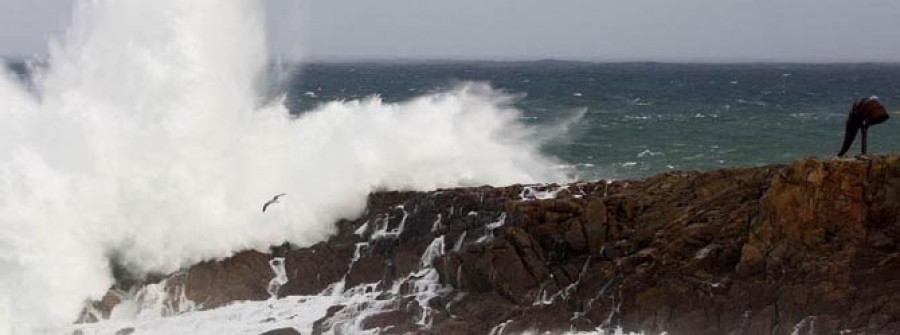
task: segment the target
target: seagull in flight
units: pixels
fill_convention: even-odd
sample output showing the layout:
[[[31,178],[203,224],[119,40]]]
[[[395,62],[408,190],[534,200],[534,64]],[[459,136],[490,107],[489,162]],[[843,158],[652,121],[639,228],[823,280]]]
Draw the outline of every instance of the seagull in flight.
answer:
[[[277,195],[276,195],[270,200],[265,203],[262,208],[262,212],[266,212],[266,210],[270,205],[275,204],[279,202],[279,198],[287,194],[283,193],[282,193]]]

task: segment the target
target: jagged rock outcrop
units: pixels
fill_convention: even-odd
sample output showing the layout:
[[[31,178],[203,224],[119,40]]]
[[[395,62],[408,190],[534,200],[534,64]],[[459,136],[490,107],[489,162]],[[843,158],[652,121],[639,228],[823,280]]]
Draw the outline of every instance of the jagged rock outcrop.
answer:
[[[792,164],[698,172],[669,172],[640,181],[577,183],[560,187],[554,185],[464,188],[429,192],[384,192],[371,195],[366,213],[360,219],[338,222],[339,234],[310,248],[275,247],[271,254],[247,251],[225,260],[195,265],[166,283],[198,307],[212,308],[238,300],[261,300],[273,293],[271,259],[283,258],[288,281],[275,289],[277,296],[339,294],[348,298],[329,309],[312,330],[317,333],[353,329],[377,329],[384,333],[508,334],[527,330],[560,331],[621,327],[628,331],[676,334],[887,334],[900,332],[900,155],[846,159],[803,159]]]

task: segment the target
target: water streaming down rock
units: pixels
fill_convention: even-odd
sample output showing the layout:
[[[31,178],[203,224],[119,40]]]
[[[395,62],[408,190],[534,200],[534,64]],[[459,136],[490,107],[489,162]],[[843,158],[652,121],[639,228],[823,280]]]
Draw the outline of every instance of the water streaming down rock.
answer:
[[[665,173],[645,180],[546,185],[450,189],[433,192],[381,192],[370,195],[366,213],[359,219],[338,221],[338,235],[308,248],[276,247],[271,254],[249,251],[221,261],[204,263],[187,270],[182,283],[186,298],[212,311],[255,305],[249,302],[228,306],[231,301],[268,299],[264,289],[273,276],[267,262],[274,257],[284,257],[288,279],[277,299],[295,304],[292,311],[273,306],[280,314],[251,315],[237,322],[258,325],[248,335],[287,325],[306,333],[414,333],[503,334],[579,331],[602,333],[640,332],[678,334],[833,334],[892,333],[900,331],[898,242],[900,235],[900,155],[848,159],[804,159],[786,166]],[[485,236],[493,231],[492,240],[466,238],[458,250],[447,247],[464,236]],[[96,330],[102,323],[73,326]],[[156,334],[152,325],[137,330]],[[522,194],[556,194],[523,198]]]

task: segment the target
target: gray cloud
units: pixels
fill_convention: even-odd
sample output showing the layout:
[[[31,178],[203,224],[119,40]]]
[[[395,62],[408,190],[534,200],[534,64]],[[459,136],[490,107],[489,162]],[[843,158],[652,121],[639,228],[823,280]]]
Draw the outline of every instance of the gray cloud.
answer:
[[[522,59],[551,58],[598,60],[803,61],[900,61],[900,45],[897,34],[900,29],[900,1],[892,0],[615,0],[268,0],[270,44],[274,54],[311,59],[411,58]],[[63,28],[70,1],[0,0],[0,53],[14,54],[42,52],[45,38]]]
[[[63,32],[69,15],[70,1],[42,1],[38,2],[26,0],[0,0],[0,55],[11,55],[20,56],[43,52],[46,48],[47,40],[53,36],[57,36]]]
[[[692,0],[686,1],[664,0],[562,0],[558,1],[536,0],[340,0],[318,1],[308,0],[301,3],[286,1],[269,4],[296,7],[306,16],[294,22],[303,32],[292,37],[276,36],[280,45],[302,45],[309,56],[361,57],[490,58],[545,58],[671,60],[802,60],[835,61],[900,60],[900,44],[896,33],[900,30],[900,0]]]

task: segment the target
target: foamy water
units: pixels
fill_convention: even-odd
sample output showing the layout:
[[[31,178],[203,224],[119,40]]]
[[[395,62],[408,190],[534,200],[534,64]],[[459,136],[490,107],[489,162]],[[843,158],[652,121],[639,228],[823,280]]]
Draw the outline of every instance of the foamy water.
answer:
[[[391,215],[387,213],[379,214],[372,220],[361,225],[355,233],[361,237],[344,277],[330,285],[318,295],[277,297],[278,287],[289,282],[284,265],[284,258],[274,256],[269,263],[273,276],[269,287],[270,299],[263,301],[237,301],[222,307],[208,310],[198,310],[198,305],[186,299],[182,286],[188,273],[179,273],[158,283],[144,286],[136,291],[125,292],[115,291],[123,301],[114,307],[107,318],[98,312],[90,311],[100,322],[39,329],[40,334],[59,334],[112,335],[127,333],[139,335],[158,334],[240,334],[255,335],[282,328],[291,328],[302,333],[313,333],[318,321],[318,331],[330,334],[377,334],[390,329],[378,327],[365,327],[365,320],[382,313],[409,308],[407,304],[417,304],[418,311],[411,315],[417,325],[429,330],[436,316],[432,307],[435,298],[450,298],[454,287],[441,283],[433,262],[437,258],[466,244],[480,244],[486,242],[485,237],[493,237],[493,230],[505,225],[506,213],[501,213],[494,222],[486,224],[487,234],[477,239],[471,238],[464,244],[465,233],[458,239],[455,246],[448,245],[444,235],[435,236],[422,253],[417,267],[407,274],[398,276],[391,282],[362,283],[346,288],[346,281],[357,261],[375,245],[396,242],[385,241],[399,238],[407,227],[405,223],[410,214],[402,204],[393,208],[399,220],[393,229],[389,223]],[[553,332],[511,331],[507,329],[512,320],[495,324],[488,333],[492,335],[529,334],[555,334]],[[626,335],[621,328],[609,327],[608,322],[592,331],[554,332],[564,334]],[[535,304],[552,302],[561,295],[568,295],[575,284],[550,296],[545,291]],[[522,193],[556,192],[549,189],[536,191],[544,185],[534,185]],[[335,306],[343,306],[329,315],[328,310]],[[471,211],[467,216],[479,214]],[[524,197],[525,201],[536,198]]]
[[[552,159],[540,155],[538,146],[549,137],[517,123],[519,112],[510,106],[511,98],[482,85],[471,84],[398,103],[386,103],[375,97],[362,100],[331,102],[299,117],[291,116],[279,101],[263,101],[257,89],[267,58],[263,24],[264,14],[257,1],[99,0],[77,2],[67,35],[51,46],[47,69],[37,75],[33,92],[5,73],[0,78],[0,232],[0,334],[31,334],[36,327],[73,322],[86,299],[100,297],[112,283],[109,261],[114,258],[136,272],[158,271],[169,272],[204,259],[228,256],[238,250],[266,247],[286,240],[303,247],[328,237],[337,219],[356,216],[364,209],[366,195],[375,188],[428,189],[453,186],[563,180],[565,176]],[[262,204],[280,192],[288,194],[263,213]]]

